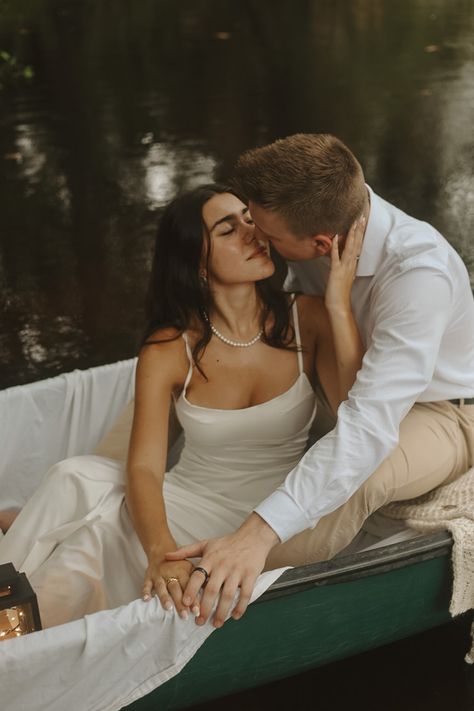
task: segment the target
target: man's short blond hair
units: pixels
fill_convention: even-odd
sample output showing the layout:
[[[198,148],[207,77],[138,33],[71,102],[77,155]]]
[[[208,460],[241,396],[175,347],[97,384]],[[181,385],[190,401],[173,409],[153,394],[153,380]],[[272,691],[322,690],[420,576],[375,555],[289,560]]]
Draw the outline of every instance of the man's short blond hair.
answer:
[[[362,212],[367,199],[367,193],[363,172],[360,164],[348,147],[339,139],[329,134],[304,134],[300,133],[278,140],[271,144],[245,152],[239,158],[234,171],[234,183],[239,193],[247,200],[251,200],[263,208],[276,212],[284,218],[289,228],[298,236],[311,236],[317,234],[346,234],[354,221]]]

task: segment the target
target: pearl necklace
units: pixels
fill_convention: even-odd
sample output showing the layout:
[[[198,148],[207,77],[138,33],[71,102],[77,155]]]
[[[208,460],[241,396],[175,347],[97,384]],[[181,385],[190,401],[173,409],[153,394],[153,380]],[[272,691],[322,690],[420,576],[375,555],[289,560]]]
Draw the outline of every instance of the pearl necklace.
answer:
[[[251,340],[247,342],[235,341],[227,338],[221,334],[213,324],[209,320],[209,324],[213,334],[223,342],[233,347],[249,347],[253,345],[258,341],[259,341],[263,333],[263,329],[261,329],[255,337]]]

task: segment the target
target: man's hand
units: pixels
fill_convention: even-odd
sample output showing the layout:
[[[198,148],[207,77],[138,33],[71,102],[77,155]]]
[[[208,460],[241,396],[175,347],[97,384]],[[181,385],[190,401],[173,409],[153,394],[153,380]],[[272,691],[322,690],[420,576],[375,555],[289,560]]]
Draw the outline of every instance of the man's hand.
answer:
[[[247,607],[257,578],[264,566],[266,558],[271,548],[279,542],[279,538],[272,528],[257,514],[252,512],[239,529],[233,533],[222,537],[188,545],[166,555],[167,561],[202,556],[199,564],[208,574],[207,583],[202,572],[196,570],[191,576],[183,594],[183,605],[190,605],[197,597],[202,587],[202,596],[199,615],[196,619],[197,624],[205,624],[216,600],[220,596],[212,624],[217,628],[222,626],[232,606],[237,590],[240,586],[240,594],[236,605],[232,612],[232,617],[237,620],[243,615]]]

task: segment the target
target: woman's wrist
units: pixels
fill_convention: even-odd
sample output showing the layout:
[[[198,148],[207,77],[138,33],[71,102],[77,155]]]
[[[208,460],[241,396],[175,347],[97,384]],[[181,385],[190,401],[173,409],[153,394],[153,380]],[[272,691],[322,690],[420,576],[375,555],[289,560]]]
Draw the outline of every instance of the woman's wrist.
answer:
[[[162,539],[158,543],[153,543],[147,548],[146,552],[149,563],[152,559],[155,560],[158,558],[164,558],[167,552],[171,552],[177,549],[176,543],[172,537],[167,537]]]
[[[325,303],[330,318],[349,318],[352,314],[352,309],[350,301],[346,303]]]

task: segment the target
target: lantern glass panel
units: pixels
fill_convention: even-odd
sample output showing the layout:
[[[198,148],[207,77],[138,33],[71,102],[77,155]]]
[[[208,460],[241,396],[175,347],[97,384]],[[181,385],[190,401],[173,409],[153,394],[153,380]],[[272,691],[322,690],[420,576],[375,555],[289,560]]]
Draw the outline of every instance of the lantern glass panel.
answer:
[[[35,630],[34,620],[33,616],[31,603],[25,603],[23,604],[14,606],[0,610],[0,640],[10,639],[18,636],[26,634]]]
[[[24,573],[18,573],[12,564],[0,564],[0,642],[41,629],[41,624],[36,597]]]

